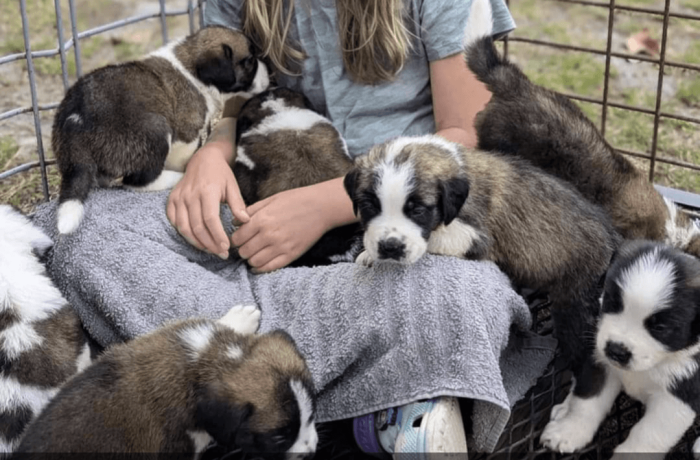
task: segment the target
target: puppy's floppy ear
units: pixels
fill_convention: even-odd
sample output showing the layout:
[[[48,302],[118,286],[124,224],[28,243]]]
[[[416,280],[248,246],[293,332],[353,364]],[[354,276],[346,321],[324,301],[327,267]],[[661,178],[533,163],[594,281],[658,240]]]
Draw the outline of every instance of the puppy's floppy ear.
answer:
[[[195,67],[195,71],[197,78],[205,84],[214,86],[219,90],[223,92],[229,92],[236,82],[236,78],[233,61],[233,54],[232,50],[229,46],[224,44],[222,48],[223,55],[217,53],[215,56],[209,55],[204,57],[198,61]]]
[[[445,225],[449,225],[457,216],[462,207],[466,201],[469,194],[470,185],[467,177],[459,177],[444,181],[440,181],[439,186],[439,193],[440,193],[438,205],[442,213],[442,220]]]
[[[347,193],[352,201],[353,205],[353,211],[356,216],[358,212],[358,208],[356,196],[356,185],[357,179],[359,175],[359,170],[356,168],[346,174],[344,181],[344,187]]]
[[[247,423],[254,411],[253,405],[249,403],[242,405],[233,404],[225,399],[217,396],[212,388],[203,391],[197,402],[195,414],[195,419],[197,426],[203,429],[220,445],[230,448],[249,442],[246,437],[250,434],[246,428]]]

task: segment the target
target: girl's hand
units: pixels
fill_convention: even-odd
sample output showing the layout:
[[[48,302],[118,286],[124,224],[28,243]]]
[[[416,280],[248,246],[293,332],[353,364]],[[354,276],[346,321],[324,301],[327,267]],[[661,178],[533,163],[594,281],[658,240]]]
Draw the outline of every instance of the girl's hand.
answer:
[[[228,258],[229,240],[220,219],[220,204],[226,201],[237,221],[246,222],[250,219],[247,213],[237,183],[227,159],[231,155],[232,146],[230,142],[209,142],[199,149],[189,161],[183,178],[173,189],[169,197],[167,208],[168,219],[188,242],[198,248],[217,255],[223,259]]]
[[[257,272],[268,272],[284,267],[298,258],[314,245],[327,230],[356,220],[352,210],[352,204],[343,187],[341,178],[323,183],[282,192],[254,204],[246,209],[250,216],[250,221],[241,225],[232,235],[232,242],[238,249],[239,254]]]

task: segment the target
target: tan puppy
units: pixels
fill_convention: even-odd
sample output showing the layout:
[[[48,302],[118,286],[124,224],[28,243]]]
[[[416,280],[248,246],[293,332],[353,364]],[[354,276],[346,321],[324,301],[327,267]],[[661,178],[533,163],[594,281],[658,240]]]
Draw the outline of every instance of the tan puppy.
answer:
[[[517,287],[529,287],[547,292],[552,300],[555,335],[559,339],[562,359],[573,367],[578,391],[585,393],[598,383],[597,379],[602,371],[592,360],[593,344],[585,338],[593,336],[598,308],[599,282],[604,275],[619,240],[606,214],[598,207],[586,200],[571,186],[522,160],[468,149],[435,135],[398,138],[372,148],[367,155],[355,158],[356,168],[345,177],[345,185],[365,229],[364,241],[365,251],[356,260],[361,263],[414,263],[426,252],[475,260],[494,261]]]
[[[72,379],[28,429],[18,452],[103,453],[192,453],[196,458],[213,440],[227,451],[262,452],[281,457],[307,456],[315,452],[317,441],[314,419],[314,392],[310,374],[292,339],[282,330],[263,335],[253,335],[259,324],[260,311],[251,305],[234,308],[219,321],[196,319],[181,321],[129,342],[109,348],[94,364]]]

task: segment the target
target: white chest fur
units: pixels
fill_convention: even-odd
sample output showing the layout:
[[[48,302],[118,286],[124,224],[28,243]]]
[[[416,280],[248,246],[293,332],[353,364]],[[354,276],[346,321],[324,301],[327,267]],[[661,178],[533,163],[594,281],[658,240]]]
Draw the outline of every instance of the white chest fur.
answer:
[[[209,126],[214,126],[221,118],[223,111],[225,100],[224,96],[214,87],[205,85],[188,71],[174,54],[175,47],[183,41],[181,40],[174,41],[150,54],[148,57],[158,57],[166,60],[191,83],[204,98],[206,105],[206,112],[204,122],[200,129],[197,137],[193,140],[189,142],[185,142],[178,140],[171,142],[171,147],[165,165],[165,169],[175,171],[184,172],[185,165],[194,153],[199,145],[203,144],[206,140],[208,136]]]
[[[441,225],[431,233],[428,243],[428,247],[427,251],[432,254],[455,256],[463,258],[473,245],[480,237],[479,233],[475,228],[456,219],[446,226]]]

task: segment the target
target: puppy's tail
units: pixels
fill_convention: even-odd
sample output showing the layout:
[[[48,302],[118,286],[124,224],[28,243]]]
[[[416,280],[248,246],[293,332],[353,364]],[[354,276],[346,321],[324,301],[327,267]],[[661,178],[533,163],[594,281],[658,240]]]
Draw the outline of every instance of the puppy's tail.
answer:
[[[82,221],[84,210],[84,203],[90,190],[96,182],[97,172],[97,166],[93,163],[91,164],[75,164],[68,166],[65,171],[62,171],[62,178],[57,215],[57,227],[60,234],[69,234],[74,232]]]
[[[522,72],[515,66],[500,56],[494,44],[493,37],[493,20],[490,0],[473,0],[470,9],[470,14],[464,32],[463,42],[465,59],[468,67],[476,76],[478,80],[484,83],[493,94],[500,95],[508,93],[513,94],[514,88],[519,86],[528,79],[522,79]]]

